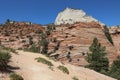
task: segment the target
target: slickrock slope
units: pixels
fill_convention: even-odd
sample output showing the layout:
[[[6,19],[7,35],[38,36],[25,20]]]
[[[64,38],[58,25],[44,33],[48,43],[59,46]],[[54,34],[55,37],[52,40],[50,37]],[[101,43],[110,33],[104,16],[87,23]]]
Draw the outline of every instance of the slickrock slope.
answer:
[[[117,50],[116,54],[117,52],[119,56],[120,54],[120,26],[116,26],[109,28],[114,44],[114,45]]]
[[[58,54],[60,55],[58,60],[68,62],[75,65],[84,65],[86,64],[86,60],[85,62],[84,58],[89,51],[89,47],[91,44],[94,38],[97,37],[100,42],[103,45],[101,46],[106,46],[106,49],[108,54],[107,54],[110,60],[111,61],[115,59],[116,55],[116,51],[115,47],[111,44],[110,43],[107,39],[103,31],[103,25],[102,27],[99,23],[95,22],[87,22],[89,23],[83,22],[79,22],[81,23],[76,23],[72,25],[67,25],[69,24],[63,25],[61,25],[55,28],[57,29],[48,37],[51,38],[55,38],[60,42],[60,46],[58,50],[57,50],[55,54],[54,54],[51,56]],[[54,48],[54,42],[52,43],[50,43],[50,48]],[[70,54],[70,57],[73,59],[71,60],[67,59],[67,55]],[[72,47],[71,49],[69,48]]]
[[[86,68],[73,66],[74,65],[66,64],[64,65],[59,62],[54,62],[56,61],[51,60],[44,56],[40,54],[37,54],[28,52],[18,51],[18,54],[20,55],[12,54],[11,65],[16,67],[20,67],[20,69],[15,70],[15,72],[24,77],[24,80],[57,80],[55,79],[60,80],[73,80],[72,78],[75,76],[76,77],[80,80],[117,80],[110,77],[103,75],[92,70]],[[46,59],[52,62],[54,66],[53,67],[53,71],[50,69],[49,69],[47,65],[40,63],[39,63],[35,60],[33,60],[37,57],[41,57]],[[70,73],[69,75],[66,74],[59,70],[58,69],[57,67],[59,66],[60,65],[66,66]],[[5,79],[3,80],[8,80],[6,79]]]
[[[82,10],[76,9],[66,8],[65,10],[59,13],[55,21],[56,26],[57,25],[64,24],[68,24],[66,23],[72,24],[76,22],[92,22],[93,21],[98,22],[98,20],[97,20],[91,16],[89,16]],[[102,22],[101,24],[103,24]]]

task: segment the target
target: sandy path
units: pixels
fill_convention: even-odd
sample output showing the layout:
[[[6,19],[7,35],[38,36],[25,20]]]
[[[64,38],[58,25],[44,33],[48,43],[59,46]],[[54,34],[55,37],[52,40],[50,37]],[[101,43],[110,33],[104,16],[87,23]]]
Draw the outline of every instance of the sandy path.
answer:
[[[61,73],[59,70],[55,71],[50,70],[47,65],[46,65],[39,63],[35,60],[34,61],[35,58],[40,56],[46,58],[46,57],[40,54],[33,53],[27,52],[19,51],[19,55],[13,54],[12,55],[12,65],[17,66],[15,67],[20,67],[20,69],[15,71],[19,73],[21,73],[19,74],[23,76],[25,80],[56,80],[55,77],[55,76],[59,77],[56,75],[60,75],[57,73]],[[57,67],[57,63],[58,65],[61,63],[54,62],[54,63]],[[67,74],[62,74],[62,76],[64,76]],[[61,80],[66,80],[66,78],[65,78]],[[60,80],[62,79],[57,79]]]
[[[40,54],[27,52],[19,51],[18,50],[18,54],[20,55],[12,54],[12,60],[11,58],[12,62],[11,65],[18,67],[21,67],[19,68],[21,69],[15,70],[16,72],[24,77],[24,80],[73,80],[72,77],[76,76],[76,77],[80,79],[78,80],[116,80],[114,79],[113,79],[104,75],[100,74],[96,72],[95,71],[80,67],[73,66],[69,64],[64,65],[69,69],[70,73],[69,75],[65,74],[57,69],[56,67],[59,65],[63,65],[59,62],[55,62],[52,60],[48,60],[51,61],[54,65],[54,71],[53,71],[50,69],[49,69],[47,65],[40,63],[39,63],[35,60],[34,60],[35,58],[41,56],[39,57],[43,57],[47,59],[49,59]]]

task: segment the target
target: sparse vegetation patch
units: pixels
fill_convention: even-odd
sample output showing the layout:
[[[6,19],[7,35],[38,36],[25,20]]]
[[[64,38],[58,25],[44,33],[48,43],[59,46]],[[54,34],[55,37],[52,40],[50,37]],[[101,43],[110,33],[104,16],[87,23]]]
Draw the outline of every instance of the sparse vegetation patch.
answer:
[[[9,77],[10,77],[10,80],[24,80],[23,77],[15,73],[11,73]]]
[[[69,74],[69,70],[64,66],[63,66],[59,65],[61,66],[56,67],[64,73]]]
[[[76,80],[80,80],[75,76],[71,79]]]
[[[6,50],[13,53],[18,54],[18,53],[15,49],[6,47],[1,48],[4,50]]]
[[[35,53],[39,53],[40,51],[39,47],[34,45],[33,45],[29,48],[24,49],[24,51],[34,52]]]
[[[47,64],[49,66],[53,66],[53,64],[49,61],[43,58],[39,57],[34,59],[38,61],[36,62],[42,62],[40,63]]]
[[[7,70],[8,66],[8,64],[10,61],[11,56],[10,53],[4,51],[0,51],[0,71],[2,71],[2,72]]]

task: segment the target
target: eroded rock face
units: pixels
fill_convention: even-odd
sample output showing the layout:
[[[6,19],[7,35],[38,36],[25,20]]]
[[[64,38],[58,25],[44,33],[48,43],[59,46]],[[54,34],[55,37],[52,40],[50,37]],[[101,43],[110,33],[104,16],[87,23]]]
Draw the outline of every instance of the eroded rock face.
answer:
[[[120,26],[113,26],[109,28],[109,30],[113,40],[115,48],[117,49],[117,50],[116,54],[117,52],[119,56],[120,54]]]
[[[56,26],[57,25],[64,24],[68,24],[66,23],[72,24],[76,22],[92,22],[93,21],[98,22],[98,20],[97,20],[91,16],[89,16],[82,10],[76,9],[66,8],[65,10],[59,13],[55,21]],[[103,24],[102,22],[101,24]]]
[[[59,56],[59,60],[65,62],[63,61],[70,63],[74,65],[80,65],[78,66],[85,65],[87,64],[85,58],[87,53],[89,53],[89,47],[92,43],[92,42],[95,37],[98,38],[99,42],[103,45],[101,46],[106,46],[106,50],[108,54],[107,55],[111,63],[114,59],[115,59],[117,55],[116,54],[116,49],[107,39],[103,31],[103,25],[102,27],[99,23],[95,22],[81,22],[79,23],[80,22],[73,24],[67,24],[57,25],[59,26],[55,28],[57,29],[53,32],[51,34],[49,37],[50,38],[56,38],[60,43],[59,49],[56,51],[56,55],[57,54],[61,55]],[[67,56],[70,52],[71,53],[70,56],[72,59],[70,62],[68,58],[67,60]],[[54,46],[53,44],[55,43],[51,43],[50,46],[51,49],[49,50],[52,50],[52,46],[54,50]],[[71,46],[71,50],[70,48]]]

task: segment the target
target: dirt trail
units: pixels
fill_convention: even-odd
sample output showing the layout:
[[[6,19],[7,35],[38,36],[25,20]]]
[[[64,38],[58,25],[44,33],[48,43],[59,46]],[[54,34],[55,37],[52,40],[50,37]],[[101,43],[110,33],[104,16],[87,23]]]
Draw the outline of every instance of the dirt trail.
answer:
[[[78,67],[68,64],[64,65],[65,66],[69,69],[70,73],[69,75],[65,74],[56,68],[59,65],[63,65],[60,62],[56,62],[52,60],[50,60],[44,56],[40,54],[28,52],[18,51],[18,54],[20,55],[12,54],[12,60],[11,58],[12,62],[11,65],[16,67],[20,67],[20,69],[14,71],[16,71],[16,72],[24,77],[24,80],[73,80],[72,77],[76,76],[76,77],[80,79],[78,80],[115,80],[115,79],[108,77],[104,75],[98,73],[92,70],[86,69],[87,68]],[[35,60],[34,59],[38,57],[39,57],[39,56],[47,59],[53,63],[54,65],[53,70],[55,71],[53,71],[50,69],[49,69],[47,65],[40,63],[39,63]]]

